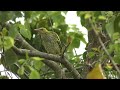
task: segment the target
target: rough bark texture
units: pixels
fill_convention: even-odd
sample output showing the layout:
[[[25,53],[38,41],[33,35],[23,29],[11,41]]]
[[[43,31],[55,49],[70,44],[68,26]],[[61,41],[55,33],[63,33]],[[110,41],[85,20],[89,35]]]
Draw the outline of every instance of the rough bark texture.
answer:
[[[94,52],[95,54],[95,56],[91,58],[90,59],[87,55],[86,58],[87,56],[86,60],[86,64],[83,68],[83,73],[82,71],[83,78],[85,78],[87,74],[92,68],[93,65],[94,67],[95,62],[99,60],[99,54],[98,56],[99,52],[93,50],[93,48],[97,48],[101,49],[101,45],[98,39],[98,38],[95,33],[94,30],[90,30],[89,32],[88,30],[88,43],[86,47],[87,53],[88,54],[90,52]],[[100,32],[99,33],[98,35],[100,36],[100,37],[103,43],[106,43],[109,39],[108,35],[104,33]]]

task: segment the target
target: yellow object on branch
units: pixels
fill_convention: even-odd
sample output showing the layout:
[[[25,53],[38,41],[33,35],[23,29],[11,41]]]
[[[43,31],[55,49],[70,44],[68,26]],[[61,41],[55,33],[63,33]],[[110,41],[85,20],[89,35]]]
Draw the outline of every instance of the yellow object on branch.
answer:
[[[95,67],[91,70],[93,71],[90,71],[87,75],[87,79],[106,79],[106,77],[105,77],[100,63],[96,63]]]

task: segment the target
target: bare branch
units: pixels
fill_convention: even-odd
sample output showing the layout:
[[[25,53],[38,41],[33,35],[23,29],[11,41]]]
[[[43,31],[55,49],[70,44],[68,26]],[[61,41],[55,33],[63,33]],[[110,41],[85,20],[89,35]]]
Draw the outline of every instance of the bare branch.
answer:
[[[58,64],[52,61],[50,63],[49,60],[43,60],[43,62],[55,71],[55,74],[58,79],[61,79],[62,78],[62,79],[66,79],[65,73],[62,71],[60,67],[56,67]],[[52,63],[53,65],[51,66]],[[54,63],[54,64],[53,63]]]
[[[61,64],[61,57],[57,55],[50,54],[38,51],[30,50],[23,49],[19,49],[15,46],[12,47],[15,52],[20,55],[25,55],[27,52],[29,56],[37,56],[42,58],[49,59],[49,62],[51,60],[56,62],[60,62]]]
[[[81,75],[79,73],[73,66],[65,57],[64,60],[63,59],[61,63],[73,74],[74,78],[79,79],[81,78]]]

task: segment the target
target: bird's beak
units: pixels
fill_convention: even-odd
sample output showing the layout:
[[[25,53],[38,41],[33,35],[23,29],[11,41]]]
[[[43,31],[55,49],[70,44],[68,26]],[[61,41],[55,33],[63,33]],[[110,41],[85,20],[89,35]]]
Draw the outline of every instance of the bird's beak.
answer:
[[[38,29],[34,29],[34,31],[38,32],[40,30]]]

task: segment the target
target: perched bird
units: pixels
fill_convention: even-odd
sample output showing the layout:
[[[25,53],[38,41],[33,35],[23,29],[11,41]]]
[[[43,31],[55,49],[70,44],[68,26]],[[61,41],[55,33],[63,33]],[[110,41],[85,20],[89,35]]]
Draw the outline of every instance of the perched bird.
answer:
[[[58,35],[56,35],[58,34],[52,31],[49,31],[45,28],[41,27],[43,28],[33,29],[38,32],[38,34],[40,37],[42,41],[42,44],[45,49],[46,52],[52,54],[56,54],[60,55],[61,53],[61,44],[60,46],[61,43]]]

